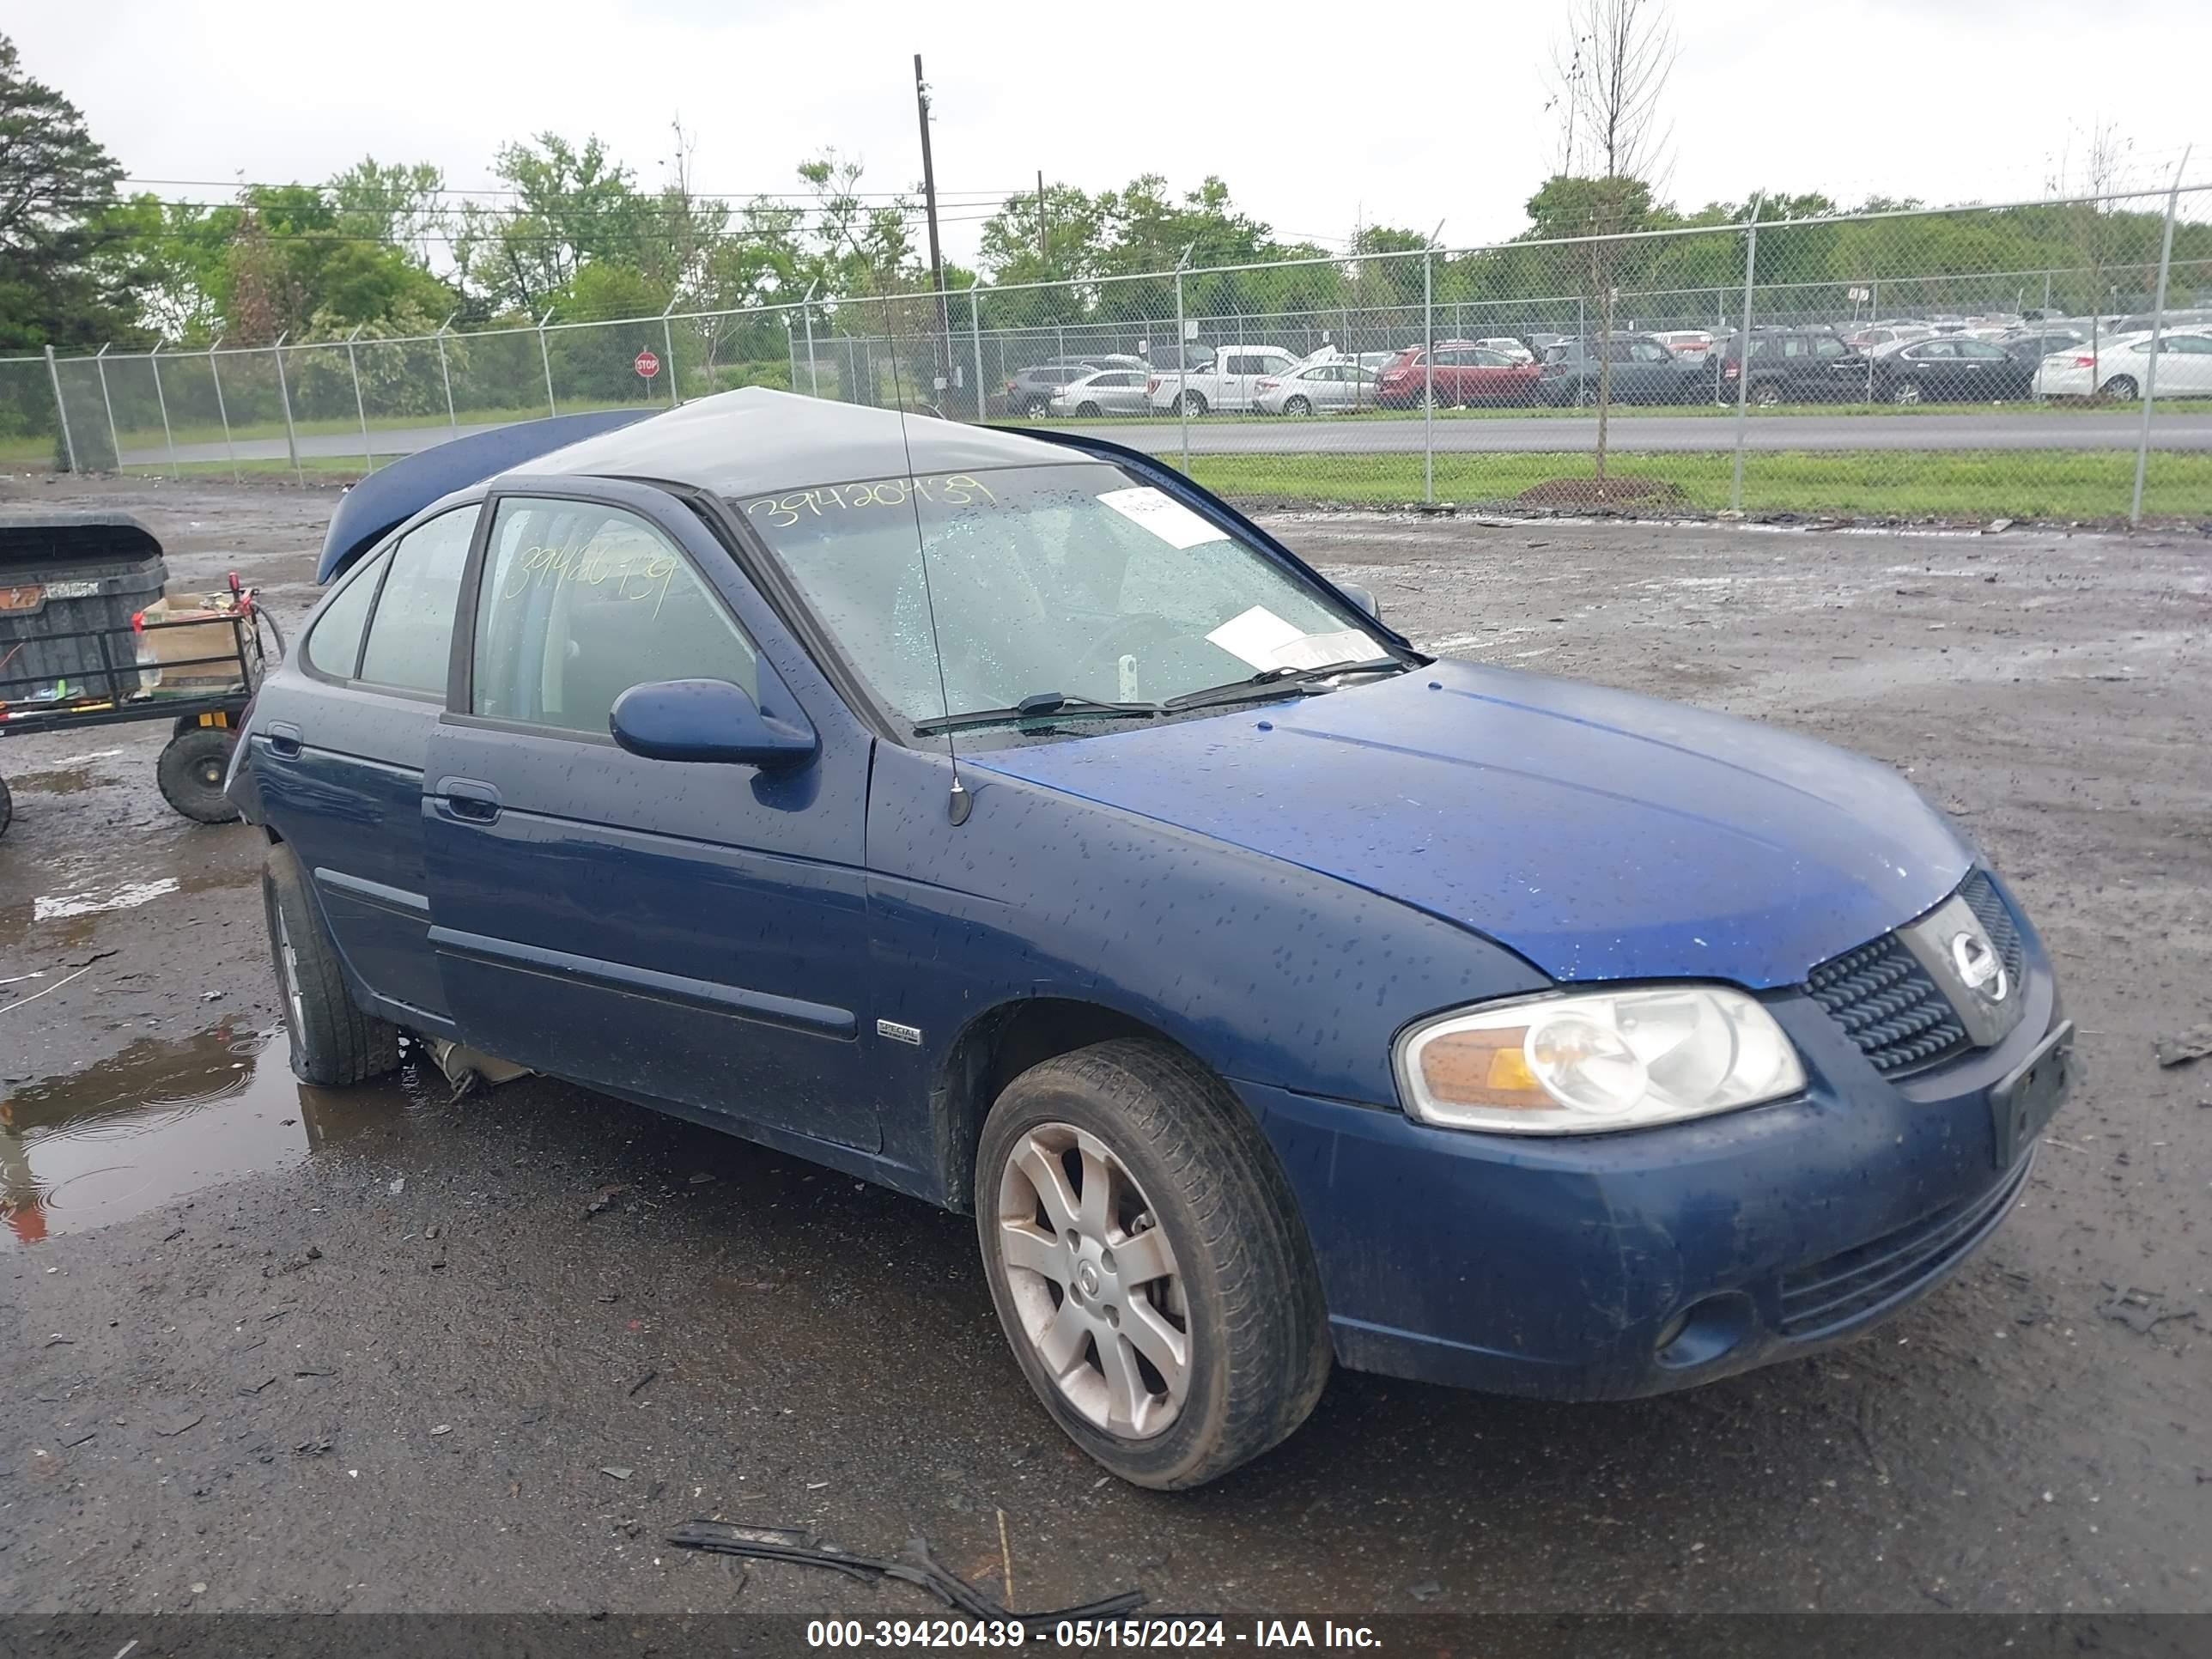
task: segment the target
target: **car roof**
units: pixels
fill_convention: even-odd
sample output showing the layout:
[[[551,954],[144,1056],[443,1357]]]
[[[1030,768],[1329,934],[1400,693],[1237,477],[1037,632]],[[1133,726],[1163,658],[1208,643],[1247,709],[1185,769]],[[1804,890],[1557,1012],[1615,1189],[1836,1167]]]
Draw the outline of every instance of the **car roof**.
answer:
[[[1014,432],[761,388],[744,388],[703,398],[544,455],[528,465],[523,473],[627,477],[690,485],[725,497],[853,479],[967,471],[985,467],[1066,464],[1067,450]]]

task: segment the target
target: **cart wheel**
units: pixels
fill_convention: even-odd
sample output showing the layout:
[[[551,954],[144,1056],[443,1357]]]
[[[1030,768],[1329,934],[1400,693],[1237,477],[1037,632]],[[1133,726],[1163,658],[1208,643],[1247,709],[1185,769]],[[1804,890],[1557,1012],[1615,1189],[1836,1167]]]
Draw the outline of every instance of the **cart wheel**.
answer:
[[[0,779],[0,834],[4,834],[12,819],[12,797],[4,779]]]
[[[240,814],[222,792],[235,734],[224,728],[195,726],[173,737],[160,753],[156,775],[162,796],[182,815],[202,823],[224,823],[236,821]]]

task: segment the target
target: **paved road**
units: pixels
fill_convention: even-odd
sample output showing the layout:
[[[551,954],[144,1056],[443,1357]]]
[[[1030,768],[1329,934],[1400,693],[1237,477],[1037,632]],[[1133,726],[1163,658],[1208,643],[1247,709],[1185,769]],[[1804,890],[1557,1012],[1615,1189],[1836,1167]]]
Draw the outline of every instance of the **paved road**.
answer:
[[[2120,411],[2051,414],[2014,411],[1936,416],[1765,415],[1747,420],[1747,447],[1755,450],[2022,451],[2063,449],[2131,450],[2138,441],[2139,415]],[[1212,454],[1288,453],[1404,453],[1422,449],[1422,423],[1414,420],[1234,420],[1194,422],[1188,432],[1189,453]],[[1595,444],[1595,417],[1529,416],[1475,419],[1451,417],[1433,423],[1438,453],[1508,453],[1588,449]],[[1733,422],[1726,417],[1625,412],[1611,420],[1610,446],[1620,451],[1676,452],[1726,450],[1733,444]],[[1132,420],[1072,428],[1159,454],[1179,454],[1183,440],[1176,422]],[[2212,451],[2212,413],[2159,414],[2153,422],[2153,447],[2167,451]],[[372,431],[368,445],[380,458],[408,454],[454,435],[446,425]],[[310,459],[359,457],[364,446],[359,434],[302,435],[300,453]],[[234,450],[239,460],[283,460],[288,453],[283,439],[239,439]],[[222,442],[179,445],[175,458],[181,462],[223,463],[233,454]],[[125,465],[158,468],[168,459],[163,448],[126,450]],[[464,425],[462,434],[488,429]]]

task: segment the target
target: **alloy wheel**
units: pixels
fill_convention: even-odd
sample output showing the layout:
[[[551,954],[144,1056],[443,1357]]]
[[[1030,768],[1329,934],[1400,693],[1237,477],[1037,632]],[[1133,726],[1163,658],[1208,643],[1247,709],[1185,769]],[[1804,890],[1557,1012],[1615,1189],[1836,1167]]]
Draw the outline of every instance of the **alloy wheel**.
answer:
[[[1121,1159],[1098,1136],[1064,1123],[1047,1122],[1031,1128],[1016,1141],[1000,1171],[994,1239],[1022,1338],[1030,1344],[1067,1404],[1098,1428],[1127,1439],[1148,1439],[1164,1432],[1177,1420],[1188,1397],[1193,1372],[1188,1307],[1174,1250],[1143,1190]]]

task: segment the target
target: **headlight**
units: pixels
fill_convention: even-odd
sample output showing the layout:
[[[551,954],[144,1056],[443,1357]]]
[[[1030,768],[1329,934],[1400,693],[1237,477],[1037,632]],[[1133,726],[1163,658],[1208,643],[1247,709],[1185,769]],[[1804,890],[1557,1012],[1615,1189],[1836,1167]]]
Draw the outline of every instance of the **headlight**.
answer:
[[[1530,1134],[1590,1133],[1650,1126],[1750,1105],[1799,1092],[1806,1085],[1802,1068],[1790,1040],[1764,1007],[1743,993],[1717,986],[1674,986],[1613,992],[1541,995],[1436,1018],[1408,1030],[1399,1040],[1395,1066],[1406,1109],[1419,1121],[1442,1127]]]

